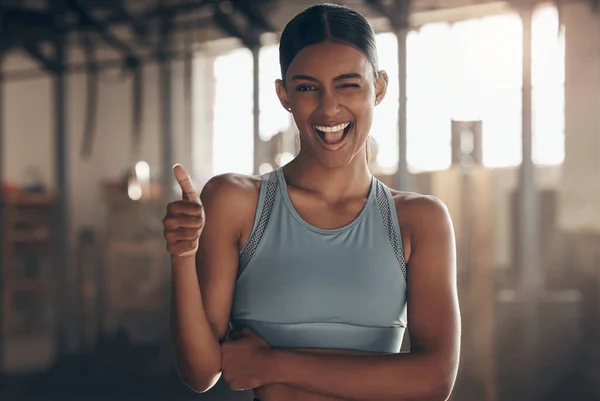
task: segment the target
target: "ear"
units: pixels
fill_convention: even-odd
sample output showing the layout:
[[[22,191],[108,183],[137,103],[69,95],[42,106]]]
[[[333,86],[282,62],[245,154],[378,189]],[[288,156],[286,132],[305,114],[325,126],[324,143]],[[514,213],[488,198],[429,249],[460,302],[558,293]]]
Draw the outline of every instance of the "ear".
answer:
[[[375,106],[382,102],[385,97],[387,91],[388,81],[388,75],[386,71],[381,70],[378,74],[375,84]]]
[[[291,112],[291,109],[289,99],[287,94],[287,90],[284,83],[281,79],[277,79],[275,83],[276,85],[276,92],[282,106],[289,112]]]

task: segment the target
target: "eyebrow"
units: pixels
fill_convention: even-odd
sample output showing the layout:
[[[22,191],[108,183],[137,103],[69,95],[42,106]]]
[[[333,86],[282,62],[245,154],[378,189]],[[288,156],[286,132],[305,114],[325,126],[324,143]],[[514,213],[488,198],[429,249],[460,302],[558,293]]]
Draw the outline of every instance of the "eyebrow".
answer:
[[[363,78],[361,74],[357,73],[346,73],[348,74],[343,74],[338,76],[334,78],[334,81],[338,81],[348,79],[358,79],[362,80]],[[291,80],[306,80],[315,82],[319,81],[315,78],[310,76],[304,75],[298,74],[300,75],[294,75]]]

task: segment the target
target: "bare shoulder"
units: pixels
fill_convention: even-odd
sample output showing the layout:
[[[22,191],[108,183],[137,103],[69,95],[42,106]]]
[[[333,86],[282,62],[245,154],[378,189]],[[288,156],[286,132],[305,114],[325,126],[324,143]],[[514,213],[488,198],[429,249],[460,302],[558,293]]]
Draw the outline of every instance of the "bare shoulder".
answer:
[[[419,240],[433,232],[444,232],[449,233],[453,230],[451,218],[448,209],[442,200],[432,195],[425,195],[412,192],[407,192],[391,190],[394,200],[400,226],[403,233],[403,240],[409,242],[408,248],[414,248],[414,246]]]
[[[249,213],[253,214],[257,203],[261,180],[261,176],[254,176],[231,173],[227,173],[214,176],[206,183],[201,192],[201,200],[205,207],[207,213],[211,213],[219,215],[223,214],[231,218],[238,216],[243,218]]]
[[[425,195],[412,192],[406,192],[391,190],[395,203],[396,208],[399,216],[406,214],[417,220],[423,220],[430,223],[434,220],[444,220],[449,217],[448,210],[443,201],[436,197],[431,195]]]
[[[203,203],[208,202],[216,202],[238,206],[257,196],[260,186],[261,178],[257,176],[253,176],[231,173],[227,173],[214,176],[206,183],[202,190],[201,197]]]

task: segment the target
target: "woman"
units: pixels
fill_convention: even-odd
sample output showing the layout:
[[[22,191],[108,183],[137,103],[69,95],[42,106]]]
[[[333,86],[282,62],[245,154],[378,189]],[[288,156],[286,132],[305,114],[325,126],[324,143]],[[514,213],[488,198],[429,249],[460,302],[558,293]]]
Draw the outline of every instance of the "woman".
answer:
[[[172,333],[177,365],[182,379],[194,390],[204,393],[213,386],[222,374],[233,390],[251,389],[261,401],[404,400],[446,400],[452,390],[459,360],[460,321],[455,278],[456,273],[453,228],[446,207],[436,198],[390,190],[373,177],[367,165],[367,145],[374,107],[386,96],[387,74],[378,70],[374,32],[365,18],[350,9],[334,5],[316,5],[297,15],[283,30],[280,46],[281,79],[275,84],[282,106],[294,115],[302,146],[296,158],[284,167],[258,178],[229,173],[211,178],[199,198],[183,168],[175,166],[175,173],[184,193],[184,200],[171,203],[164,221],[165,235],[172,262]],[[411,353],[399,353],[409,314]]]

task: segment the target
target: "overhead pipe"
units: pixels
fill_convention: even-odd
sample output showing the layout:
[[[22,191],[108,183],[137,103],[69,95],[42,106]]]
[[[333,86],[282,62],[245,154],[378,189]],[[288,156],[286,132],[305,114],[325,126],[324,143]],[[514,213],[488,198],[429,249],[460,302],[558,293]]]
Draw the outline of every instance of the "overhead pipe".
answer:
[[[96,128],[99,88],[99,70],[95,54],[95,48],[89,33],[79,35],[86,61],[86,106],[84,132],[81,150],[80,153],[82,158],[86,159],[91,157],[93,150],[95,128]]]
[[[138,57],[130,59],[128,67],[133,75],[132,80],[132,147],[134,156],[137,158],[141,150],[143,130],[142,129],[144,104],[144,84],[143,63],[140,63]]]

